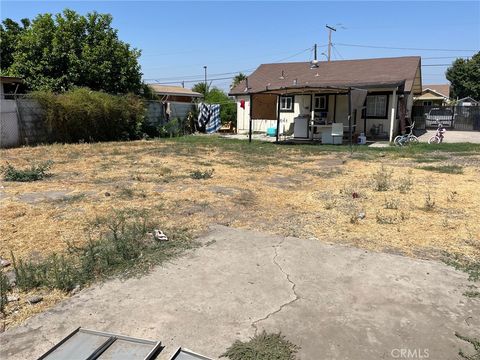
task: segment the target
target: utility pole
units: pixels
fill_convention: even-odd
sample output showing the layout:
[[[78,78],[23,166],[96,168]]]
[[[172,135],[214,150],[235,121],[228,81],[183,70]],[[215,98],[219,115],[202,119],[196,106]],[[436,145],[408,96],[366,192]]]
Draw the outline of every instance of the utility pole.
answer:
[[[317,45],[315,42],[314,47],[314,59],[316,62],[317,58]]]
[[[332,45],[331,38],[332,31],[335,31],[336,33],[336,28],[332,27],[328,25],[326,25],[326,27],[329,31],[328,51],[328,55],[327,60],[328,58],[328,62],[330,62],[331,56],[331,49]]]
[[[205,91],[204,89],[205,93],[204,95],[206,98],[207,94],[207,88],[208,90],[207,85],[207,66],[204,66],[205,80]]]

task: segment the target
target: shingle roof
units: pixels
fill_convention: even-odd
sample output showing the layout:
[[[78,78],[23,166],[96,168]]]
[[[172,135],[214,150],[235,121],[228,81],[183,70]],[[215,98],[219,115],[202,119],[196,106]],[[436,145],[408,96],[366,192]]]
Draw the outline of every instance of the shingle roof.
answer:
[[[197,97],[201,97],[204,96],[200,93],[192,91],[191,89],[185,88],[178,86],[170,86],[158,84],[149,84],[149,85],[156,94],[163,95],[182,96]]]
[[[329,62],[322,61],[318,63],[318,67],[311,68],[311,62],[276,63],[260,65],[248,78],[248,91],[245,91],[246,81],[242,81],[230,91],[230,95],[238,95],[262,92],[268,90],[287,88],[316,87],[333,87],[390,86],[404,84],[404,91],[420,93],[420,57],[416,56],[404,57],[333,61]],[[416,77],[418,78],[415,84]]]
[[[450,89],[450,85],[448,84],[432,84],[428,85],[423,85],[422,87],[422,91],[424,91],[428,89],[432,90],[437,93],[444,96],[444,97],[449,98]]]

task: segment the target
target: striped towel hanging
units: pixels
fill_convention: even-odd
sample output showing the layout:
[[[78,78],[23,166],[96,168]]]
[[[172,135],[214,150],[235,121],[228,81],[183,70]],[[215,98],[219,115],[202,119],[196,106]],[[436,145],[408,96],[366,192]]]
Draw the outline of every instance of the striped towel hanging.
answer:
[[[217,132],[220,128],[221,127],[220,110],[220,105],[218,104],[210,104],[209,107],[210,117],[208,122],[206,125],[206,133],[213,133]]]

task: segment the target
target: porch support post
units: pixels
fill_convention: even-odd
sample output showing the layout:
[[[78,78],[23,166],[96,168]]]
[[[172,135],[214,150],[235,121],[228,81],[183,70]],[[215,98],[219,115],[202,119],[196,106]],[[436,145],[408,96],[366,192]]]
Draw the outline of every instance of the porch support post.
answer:
[[[389,138],[389,142],[393,142],[394,126],[396,113],[397,101],[397,97],[396,93],[397,89],[396,87],[393,91],[393,95],[391,108],[390,121]]]
[[[249,98],[249,143],[251,143],[252,139],[252,104],[252,96],[250,93]]]
[[[277,120],[276,137],[276,141],[278,144],[279,139],[279,135],[280,119],[280,95],[277,95]],[[285,133],[285,128],[284,131]]]
[[[348,113],[349,131],[349,140],[351,153],[353,150],[353,143],[352,124],[352,116],[351,111],[352,113],[351,102],[351,90],[349,87],[348,96]]]
[[[336,120],[336,115],[337,99],[337,94],[335,94],[334,98],[334,102],[333,117],[333,121],[335,124]]]

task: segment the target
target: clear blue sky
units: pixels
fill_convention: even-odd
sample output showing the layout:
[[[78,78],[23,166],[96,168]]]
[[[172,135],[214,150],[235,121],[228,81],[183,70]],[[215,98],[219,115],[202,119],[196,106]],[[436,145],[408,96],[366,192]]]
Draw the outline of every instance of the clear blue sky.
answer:
[[[119,30],[119,37],[143,52],[140,61],[145,80],[157,79],[162,82],[203,79],[203,64],[208,66],[209,78],[232,77],[230,73],[242,70],[247,73],[262,63],[282,61],[309,61],[313,55],[310,49],[315,42],[320,46],[328,43],[328,35],[324,25],[329,24],[338,27],[332,41],[336,45],[332,55],[333,59],[346,59],[417,55],[421,55],[423,65],[448,64],[456,57],[468,57],[474,54],[473,50],[480,51],[480,2],[433,1],[419,2],[348,2],[344,1],[328,2],[201,2],[125,1],[16,1],[1,0],[1,19],[8,17],[18,20],[24,17],[34,18],[38,13],[57,13],[68,7],[82,14],[95,10],[113,15],[113,26]],[[423,83],[446,83],[444,73],[447,66],[423,66]],[[353,44],[384,47],[435,49],[451,49],[456,51],[391,49],[349,46],[340,44]],[[227,89],[230,79],[213,81],[214,85]],[[319,53],[326,51],[326,47],[320,47]]]

